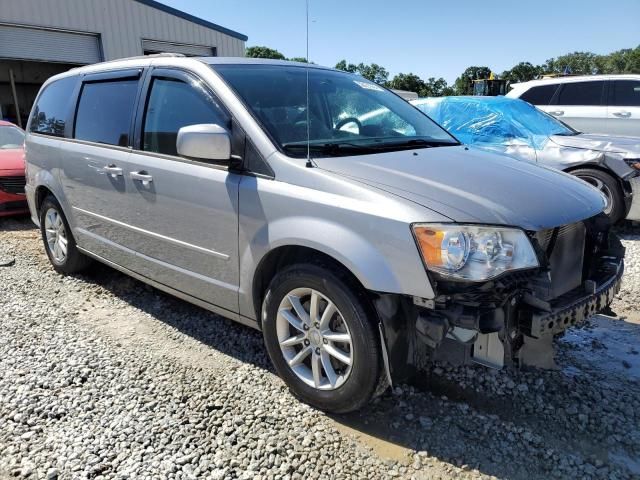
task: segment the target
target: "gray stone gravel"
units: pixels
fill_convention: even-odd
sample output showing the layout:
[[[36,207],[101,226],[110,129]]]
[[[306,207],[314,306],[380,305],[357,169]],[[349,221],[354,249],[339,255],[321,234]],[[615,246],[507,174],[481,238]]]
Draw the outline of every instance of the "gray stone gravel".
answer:
[[[557,341],[559,371],[493,371],[478,367],[453,368],[438,364],[425,373],[424,382],[429,388],[399,385],[361,412],[345,416],[328,416],[294,400],[268,363],[260,334],[163,294],[99,264],[89,274],[66,278],[55,274],[46,261],[37,232],[26,220],[0,220],[0,258],[15,258],[15,265],[0,268],[0,478],[289,478],[527,478],[640,478],[640,376],[625,367],[613,371],[598,360],[609,348],[606,337],[586,344]],[[637,319],[640,296],[640,234],[634,230],[624,231],[628,255],[624,286],[612,309],[621,317],[610,324],[640,329]],[[629,355],[640,347],[630,335]]]

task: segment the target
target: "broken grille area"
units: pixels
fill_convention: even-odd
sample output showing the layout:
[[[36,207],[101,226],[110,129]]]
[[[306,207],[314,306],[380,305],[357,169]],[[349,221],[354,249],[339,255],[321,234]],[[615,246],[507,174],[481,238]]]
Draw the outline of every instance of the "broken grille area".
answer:
[[[548,275],[533,282],[538,298],[545,300],[550,300],[558,297],[569,291],[579,287],[582,283],[583,266],[585,249],[586,229],[584,223],[579,222],[552,229],[544,230],[536,233],[534,236],[542,249],[546,252],[549,264],[549,270]]]

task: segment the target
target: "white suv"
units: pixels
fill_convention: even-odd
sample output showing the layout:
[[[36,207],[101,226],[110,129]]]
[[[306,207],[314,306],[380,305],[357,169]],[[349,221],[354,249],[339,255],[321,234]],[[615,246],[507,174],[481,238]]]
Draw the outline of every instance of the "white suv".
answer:
[[[633,136],[640,136],[640,75],[598,75],[551,78],[520,83],[511,85],[512,89],[506,96],[523,99],[558,118],[581,132]]]

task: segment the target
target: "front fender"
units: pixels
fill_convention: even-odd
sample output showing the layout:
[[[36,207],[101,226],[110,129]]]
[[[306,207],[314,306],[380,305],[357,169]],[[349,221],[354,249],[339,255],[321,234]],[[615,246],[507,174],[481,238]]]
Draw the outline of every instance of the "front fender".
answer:
[[[251,287],[257,268],[265,257],[272,251],[280,247],[291,246],[307,247],[327,255],[345,266],[367,290],[416,296],[424,298],[433,298],[434,294],[409,229],[409,225],[396,225],[398,235],[406,237],[404,241],[399,238],[397,242],[379,242],[383,238],[389,239],[389,231],[377,238],[368,238],[343,224],[326,219],[296,216],[277,219],[263,225],[240,253],[241,276],[240,281],[240,313],[251,318],[255,316]]]
[[[397,278],[397,274],[385,258],[385,254],[361,236],[341,225],[322,219],[313,219],[297,217],[277,220],[268,226],[269,230],[270,245],[272,249],[289,245],[294,245],[312,248],[328,255],[347,267],[356,277],[364,287],[370,290],[393,292],[401,293],[402,289],[402,282]]]

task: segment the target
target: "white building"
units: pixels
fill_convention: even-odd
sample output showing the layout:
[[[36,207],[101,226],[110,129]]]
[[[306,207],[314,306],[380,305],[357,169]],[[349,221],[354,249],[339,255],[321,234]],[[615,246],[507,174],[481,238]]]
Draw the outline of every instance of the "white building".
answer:
[[[17,104],[23,126],[40,86],[48,77],[76,66],[120,58],[160,52],[170,52],[201,56],[243,56],[247,36],[193,16],[152,0],[0,0],[0,117],[17,123],[16,108]]]

